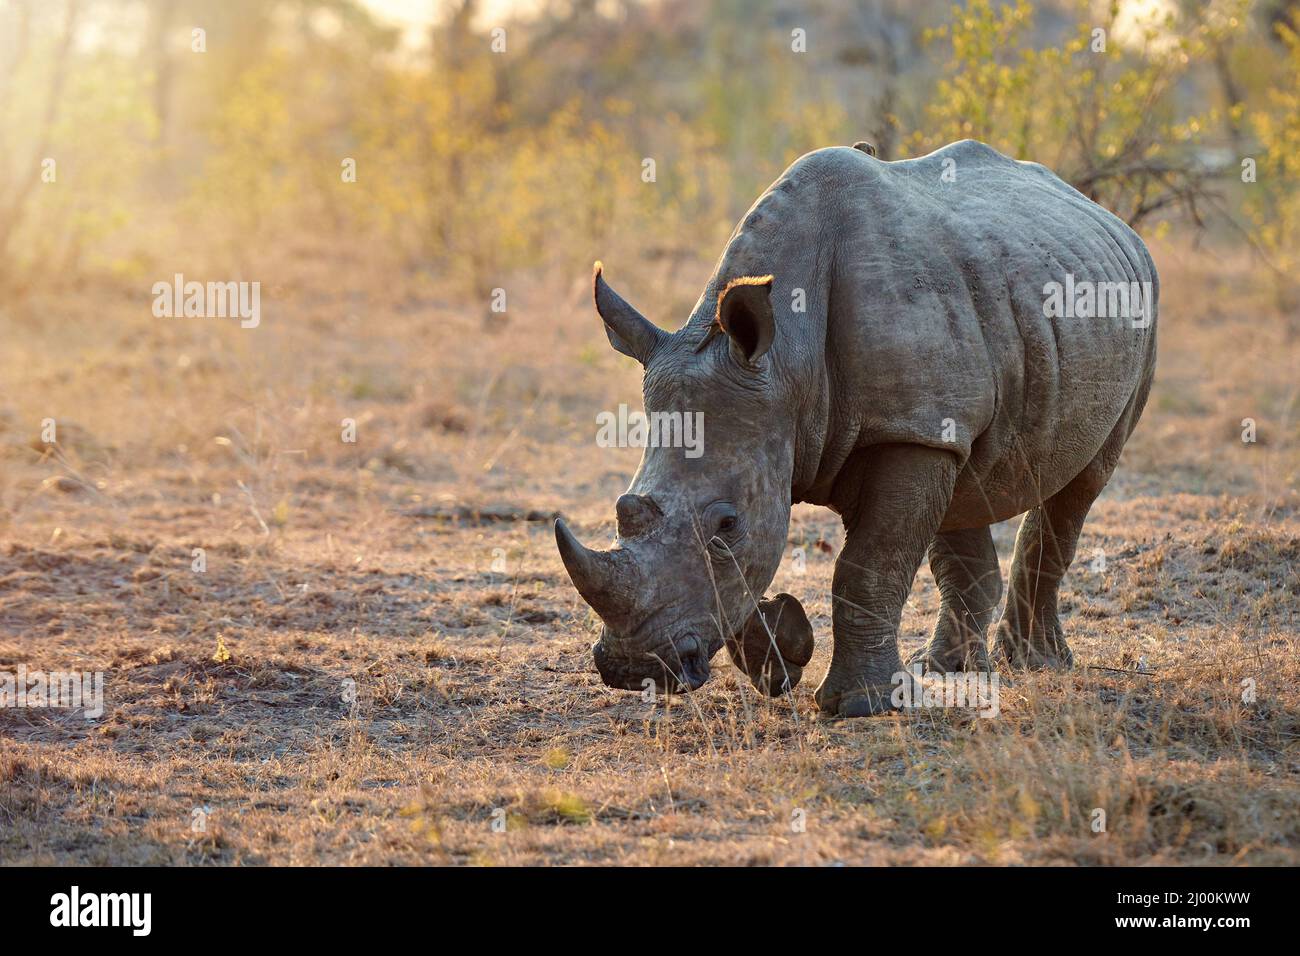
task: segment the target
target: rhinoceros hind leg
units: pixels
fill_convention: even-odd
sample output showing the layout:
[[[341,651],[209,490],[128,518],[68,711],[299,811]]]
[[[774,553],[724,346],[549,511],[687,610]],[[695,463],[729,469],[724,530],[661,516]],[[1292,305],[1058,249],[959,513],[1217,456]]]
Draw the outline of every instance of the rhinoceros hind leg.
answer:
[[[1118,422],[1092,462],[1060,491],[1027,513],[1018,532],[1011,569],[1009,594],[994,644],[994,663],[1023,668],[1070,668],[1074,658],[1064,636],[1057,611],[1059,585],[1074,556],[1086,516],[1115,469],[1125,442],[1135,427],[1145,405],[1151,384],[1150,369]]]
[[[1057,611],[1060,581],[1074,558],[1082,527],[1091,506],[1109,478],[1119,450],[1112,457],[1104,452],[1062,490],[1027,513],[1018,532],[1010,575],[1009,594],[994,644],[994,659],[997,664],[1026,669],[1070,669],[1074,660],[1062,629]]]
[[[989,527],[937,533],[930,546],[929,563],[941,595],[939,615],[929,643],[909,659],[909,664],[920,663],[926,672],[945,673],[967,671],[987,671],[991,669],[986,648],[986,633],[1003,591],[1003,587],[997,553]]]
[[[823,714],[846,717],[870,716],[894,709],[893,696],[903,670],[898,648],[897,633],[902,611],[916,571],[950,503],[957,472],[956,459],[948,452],[911,445],[886,445],[860,451],[837,483],[834,504],[844,519],[847,539],[835,565],[832,584],[833,653],[830,668],[814,696]]]

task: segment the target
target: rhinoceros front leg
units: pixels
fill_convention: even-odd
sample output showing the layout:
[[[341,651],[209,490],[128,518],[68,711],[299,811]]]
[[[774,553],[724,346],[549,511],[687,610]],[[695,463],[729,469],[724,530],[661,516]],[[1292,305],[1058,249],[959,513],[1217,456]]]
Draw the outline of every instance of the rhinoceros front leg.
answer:
[[[1003,590],[997,552],[989,527],[937,533],[930,547],[928,560],[942,599],[938,619],[928,644],[909,659],[909,663],[921,663],[927,672],[990,671],[990,666],[985,641],[986,633]]]
[[[830,667],[815,696],[820,709],[826,714],[845,717],[866,716],[890,711],[895,678],[902,670],[898,647],[898,626],[913,579],[950,503],[957,470],[952,454],[919,446],[891,445],[868,449],[854,458],[836,484],[833,503],[844,518],[847,539],[835,567],[832,585],[833,654]]]

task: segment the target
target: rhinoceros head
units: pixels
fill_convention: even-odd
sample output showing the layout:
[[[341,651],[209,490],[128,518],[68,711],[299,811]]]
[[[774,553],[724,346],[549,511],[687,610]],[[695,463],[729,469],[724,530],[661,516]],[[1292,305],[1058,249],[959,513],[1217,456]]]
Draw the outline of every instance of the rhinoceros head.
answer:
[[[617,537],[615,548],[601,552],[584,547],[559,519],[555,527],[558,547],[573,584],[605,624],[593,651],[599,673],[609,686],[640,690],[650,678],[660,690],[696,689],[710,677],[710,658],[724,645],[758,688],[773,696],[794,685],[812,653],[812,633],[802,608],[789,594],[761,602],[782,558],[790,515],[794,444],[794,417],[776,385],[768,349],[774,341],[775,323],[771,301],[772,276],[741,278],[729,283],[718,296],[715,324],[704,334],[696,325],[670,335],[652,324],[609,287],[597,262],[594,278],[595,304],[613,348],[638,360],[644,367],[644,404],[653,435],[682,435],[675,448],[651,439],[629,489],[616,501]],[[687,443],[687,416],[693,424],[705,424]]]

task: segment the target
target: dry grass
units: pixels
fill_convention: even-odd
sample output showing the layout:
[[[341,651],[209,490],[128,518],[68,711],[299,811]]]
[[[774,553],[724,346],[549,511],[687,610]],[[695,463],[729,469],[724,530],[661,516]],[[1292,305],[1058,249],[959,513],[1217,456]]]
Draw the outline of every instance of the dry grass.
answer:
[[[1300,863],[1300,677],[1295,369],[1300,347],[1283,318],[1266,311],[1244,262],[1162,247],[1163,304],[1160,378],[1146,417],[1084,533],[1081,555],[1104,549],[1104,573],[1079,563],[1065,582],[1066,625],[1080,668],[1068,675],[1019,675],[1003,686],[998,719],[941,711],[855,722],[819,722],[810,695],[829,658],[830,553],[813,545],[804,574],[787,561],[774,585],[803,599],[819,635],[819,651],[793,701],[759,699],[720,656],[715,679],[700,692],[652,707],[600,684],[587,652],[596,624],[563,575],[544,515],[562,510],[589,541],[612,532],[612,503],[636,465],[637,452],[594,447],[595,411],[638,400],[636,367],[606,348],[586,299],[585,279],[512,290],[506,322],[487,323],[483,306],[455,307],[415,278],[390,280],[349,261],[284,269],[298,281],[264,293],[260,329],[214,319],[153,320],[144,290],[84,289],[9,304],[0,320],[0,666],[106,671],[107,712],[96,722],[63,711],[0,711],[0,861],[23,863],[1104,863]],[[664,325],[656,302],[689,302],[705,276],[703,263],[663,295],[654,276],[612,263],[611,279]],[[922,572],[903,620],[905,653],[921,643],[938,606],[932,580]],[[797,508],[791,543],[839,542],[830,513]],[[57,448],[37,440],[45,417],[60,423]],[[1015,522],[995,529],[1006,569]],[[1257,419],[1260,442],[1241,444],[1240,419]],[[340,441],[341,419],[358,421],[358,444]],[[193,808],[211,808],[206,833],[191,830]],[[207,572],[191,571],[193,547],[207,550]],[[1106,811],[1106,833],[1091,830],[1095,808]],[[1250,678],[1258,700],[1243,704],[1241,681]]]

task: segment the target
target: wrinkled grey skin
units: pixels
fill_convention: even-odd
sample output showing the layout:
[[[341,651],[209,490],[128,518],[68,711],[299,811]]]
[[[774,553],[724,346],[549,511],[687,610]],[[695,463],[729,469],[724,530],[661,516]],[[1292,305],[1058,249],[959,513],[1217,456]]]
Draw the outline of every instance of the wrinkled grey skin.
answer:
[[[628,491],[617,503],[618,541],[608,553],[587,549],[558,521],[557,543],[576,588],[606,623],[593,652],[599,672],[611,687],[698,687],[709,677],[709,660],[725,643],[757,686],[775,694],[792,687],[811,650],[811,630],[794,597],[759,604],[783,557],[792,501],[825,505],[843,517],[846,535],[832,583],[833,660],[815,698],[827,715],[856,716],[884,712],[899,670],[897,627],[915,572],[928,554],[942,598],[938,624],[918,660],[931,670],[989,669],[984,635],[1004,591],[988,525],[1028,511],[1017,538],[1006,609],[997,630],[993,660],[1010,667],[1069,667],[1072,659],[1057,617],[1057,591],[1089,507],[1110,476],[1147,399],[1155,363],[1155,317],[1047,318],[1045,284],[1067,281],[1149,283],[1158,302],[1158,277],[1145,246],[1133,230],[1037,164],[1015,162],[979,142],[962,141],[915,160],[882,162],[862,148],[826,148],[801,157],[761,196],[739,223],[688,322],[671,335],[655,327],[612,291],[597,265],[594,300],[613,347],[643,363],[645,410],[705,413],[704,454],[692,461],[678,448],[648,448]],[[755,654],[766,634],[773,654]]]

